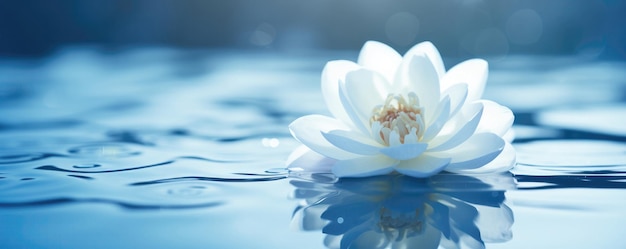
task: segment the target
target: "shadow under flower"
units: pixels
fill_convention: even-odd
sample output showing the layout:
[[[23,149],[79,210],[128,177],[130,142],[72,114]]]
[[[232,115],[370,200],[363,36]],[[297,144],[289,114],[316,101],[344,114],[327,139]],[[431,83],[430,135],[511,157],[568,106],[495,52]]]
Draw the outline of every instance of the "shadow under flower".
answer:
[[[292,197],[303,201],[295,210],[292,219],[292,226],[305,231],[315,231],[320,230],[325,234],[324,245],[330,248],[485,248],[485,243],[506,242],[512,238],[513,212],[505,203],[505,190],[516,188],[514,179],[508,172],[506,174],[477,175],[441,174],[426,179],[418,179],[397,174],[358,179],[343,178],[337,179],[329,175],[313,175],[307,179],[295,179],[290,182],[296,188]]]

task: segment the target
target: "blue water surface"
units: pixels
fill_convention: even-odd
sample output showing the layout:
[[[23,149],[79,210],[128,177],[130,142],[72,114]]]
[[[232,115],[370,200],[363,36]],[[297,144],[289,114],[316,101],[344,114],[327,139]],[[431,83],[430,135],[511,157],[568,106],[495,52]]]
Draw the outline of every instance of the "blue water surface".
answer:
[[[285,158],[300,144],[290,136],[287,125],[299,116],[315,113],[327,114],[318,85],[324,62],[335,59],[355,59],[357,52],[317,51],[309,53],[279,54],[262,52],[217,50],[183,51],[164,48],[133,49],[113,52],[88,47],[65,49],[43,59],[0,58],[0,248],[460,248],[626,248],[623,229],[626,219],[626,62],[601,61],[583,57],[509,56],[492,61],[485,97],[511,107],[516,114],[515,128],[518,163],[510,173],[477,175],[440,174],[424,180],[392,175],[361,179],[337,179],[331,175],[285,171]]]

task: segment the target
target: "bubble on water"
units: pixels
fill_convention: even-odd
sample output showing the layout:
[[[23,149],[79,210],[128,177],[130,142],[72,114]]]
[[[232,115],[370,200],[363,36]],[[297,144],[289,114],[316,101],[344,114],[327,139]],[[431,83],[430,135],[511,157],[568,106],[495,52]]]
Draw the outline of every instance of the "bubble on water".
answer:
[[[337,223],[342,224],[343,224],[344,220],[344,218],[342,217],[338,217],[337,219]]]

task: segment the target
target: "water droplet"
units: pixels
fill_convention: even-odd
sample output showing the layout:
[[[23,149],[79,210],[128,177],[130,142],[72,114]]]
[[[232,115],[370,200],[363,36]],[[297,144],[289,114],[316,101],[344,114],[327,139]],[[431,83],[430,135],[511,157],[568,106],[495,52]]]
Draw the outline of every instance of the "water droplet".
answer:
[[[117,158],[122,157],[126,157],[140,155],[141,153],[140,151],[132,149],[126,146],[117,144],[95,144],[93,145],[89,145],[81,146],[69,149],[68,152],[74,154],[79,155],[100,157]]]
[[[343,224],[344,220],[343,217],[338,217],[337,219],[337,223],[342,224]]]
[[[266,169],[265,173],[272,174],[287,174],[289,172],[287,168],[272,168],[267,170]]]
[[[78,164],[73,166],[75,168],[81,169],[94,168],[101,167],[101,165],[99,164]]]
[[[210,194],[214,189],[204,185],[183,185],[185,184],[178,186],[174,186],[166,190],[166,194],[174,196],[179,197],[189,198],[187,197],[200,197],[210,195]]]

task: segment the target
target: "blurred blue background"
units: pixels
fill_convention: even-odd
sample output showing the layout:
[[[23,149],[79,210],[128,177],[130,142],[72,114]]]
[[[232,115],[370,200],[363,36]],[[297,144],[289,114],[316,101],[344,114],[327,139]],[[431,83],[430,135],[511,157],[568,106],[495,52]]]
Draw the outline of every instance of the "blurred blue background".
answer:
[[[620,0],[403,0],[394,1],[386,0],[202,0],[167,1],[163,0],[93,0],[89,1],[75,0],[32,0],[16,1],[0,0],[0,57],[45,56],[62,47],[76,45],[93,45],[112,50],[144,46],[160,46],[190,48],[228,48],[267,49],[281,51],[329,49],[357,49],[367,40],[378,40],[389,44],[401,51],[422,40],[432,40],[445,56],[456,57],[520,54],[581,55],[605,59],[626,59],[626,14],[626,1]]]

